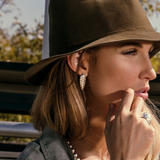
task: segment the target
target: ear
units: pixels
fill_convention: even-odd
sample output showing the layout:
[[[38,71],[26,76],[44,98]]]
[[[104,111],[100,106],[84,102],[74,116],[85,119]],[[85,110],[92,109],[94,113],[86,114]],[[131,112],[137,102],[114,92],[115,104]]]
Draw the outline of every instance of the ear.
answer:
[[[88,62],[88,60],[86,56],[84,55],[86,54],[81,52],[77,52],[69,55],[67,55],[67,60],[68,64],[72,71],[73,70],[74,72],[78,72],[79,76],[80,75],[84,74],[87,78],[88,72],[88,65],[89,67]],[[82,54],[82,56],[80,55]]]

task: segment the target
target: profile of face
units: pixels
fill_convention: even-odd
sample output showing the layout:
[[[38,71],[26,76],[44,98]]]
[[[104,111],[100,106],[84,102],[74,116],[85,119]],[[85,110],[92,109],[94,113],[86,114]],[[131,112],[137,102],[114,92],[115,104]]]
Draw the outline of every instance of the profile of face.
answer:
[[[156,74],[152,66],[150,59],[150,53],[153,49],[153,42],[137,41],[131,41],[129,42],[122,42],[104,45],[98,50],[96,62],[94,64],[90,61],[87,75],[89,90],[91,97],[92,101],[95,101],[94,104],[97,102],[98,104],[115,103],[122,99],[124,91],[128,88],[132,88],[135,92],[135,95],[142,97],[144,100],[148,98],[148,94],[147,92],[149,89],[149,81],[156,78]]]
[[[145,100],[148,96],[149,85],[149,81],[156,78],[156,74],[152,66],[150,59],[150,53],[154,47],[152,42],[142,41],[129,41],[125,42],[120,42],[107,44],[102,46],[95,52],[93,56],[92,53],[83,53],[82,60],[84,63],[81,62],[80,67],[79,74],[85,74],[87,77],[87,83],[85,88],[86,96],[89,105],[94,106],[104,106],[104,107],[110,103],[112,103],[118,106],[123,96],[126,89],[131,88],[135,91],[135,95],[142,97]],[[96,58],[96,60],[92,59]]]

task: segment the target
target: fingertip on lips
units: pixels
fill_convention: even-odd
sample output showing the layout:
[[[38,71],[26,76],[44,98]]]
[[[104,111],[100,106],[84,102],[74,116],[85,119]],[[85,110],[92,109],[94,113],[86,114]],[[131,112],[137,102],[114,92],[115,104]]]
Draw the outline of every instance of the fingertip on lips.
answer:
[[[135,94],[134,98],[139,98],[144,100],[142,97]]]
[[[130,88],[129,88],[124,92],[134,94],[134,90]]]

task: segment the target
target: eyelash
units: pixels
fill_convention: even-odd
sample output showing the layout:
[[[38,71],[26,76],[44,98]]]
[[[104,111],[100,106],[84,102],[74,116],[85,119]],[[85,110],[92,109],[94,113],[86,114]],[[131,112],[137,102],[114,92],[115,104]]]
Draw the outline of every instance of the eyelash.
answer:
[[[129,51],[123,54],[127,55],[134,55],[132,56],[137,55],[137,50],[135,49],[136,50],[134,50]],[[151,57],[152,53],[153,52],[148,52],[149,57]]]
[[[128,55],[137,55],[137,50],[132,50],[130,51],[129,51],[123,54]]]

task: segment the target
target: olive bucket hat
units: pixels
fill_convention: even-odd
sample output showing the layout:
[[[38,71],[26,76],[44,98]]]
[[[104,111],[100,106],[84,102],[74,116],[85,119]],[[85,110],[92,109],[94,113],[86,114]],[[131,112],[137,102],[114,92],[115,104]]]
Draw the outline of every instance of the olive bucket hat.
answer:
[[[26,72],[25,77],[28,83],[35,85],[41,85],[43,82],[45,77],[57,60],[69,54],[75,53],[75,52],[89,48],[108,43],[118,42],[119,41],[137,40],[154,41],[154,48],[152,52],[152,56],[157,53],[160,49],[160,34],[155,31],[151,25],[142,7],[138,0],[50,0],[49,9],[50,22],[49,39],[49,51],[50,57],[41,61],[34,65]]]

